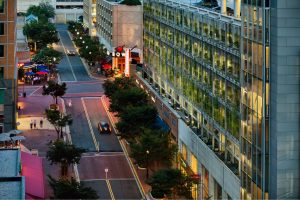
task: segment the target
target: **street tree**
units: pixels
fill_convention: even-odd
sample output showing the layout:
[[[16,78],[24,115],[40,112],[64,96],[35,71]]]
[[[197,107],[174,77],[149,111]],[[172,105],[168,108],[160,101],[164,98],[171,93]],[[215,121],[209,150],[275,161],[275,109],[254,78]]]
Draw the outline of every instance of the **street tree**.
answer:
[[[51,165],[54,164],[60,164],[61,168],[61,176],[67,176],[68,174],[68,169],[71,164],[78,164],[81,158],[82,153],[86,152],[85,151],[84,149],[75,147],[74,145],[70,144],[67,143],[61,140],[56,140],[54,143],[49,146],[49,149],[46,156],[47,158],[51,163]]]
[[[152,127],[156,119],[157,115],[157,111],[155,107],[151,105],[147,104],[143,104],[145,105],[135,106],[128,106],[121,111],[118,115],[119,116],[119,120],[116,125],[117,128],[121,137],[130,140],[139,137],[143,129],[144,128],[148,128]]]
[[[132,78],[125,77],[121,78],[115,78],[114,82],[108,79],[104,82],[103,86],[105,91],[105,95],[109,98],[111,99],[114,93],[118,91],[125,90],[134,87],[136,87],[134,80]]]
[[[27,9],[26,16],[32,14],[38,17],[38,20],[44,22],[48,22],[49,17],[50,18],[54,18],[55,16],[55,10],[53,6],[47,2],[42,2],[38,5],[32,5]]]
[[[61,52],[57,51],[52,48],[44,47],[46,48],[41,49],[33,58],[32,60],[35,62],[43,62],[45,65],[50,66],[50,65],[59,63],[62,58],[63,54]]]
[[[71,125],[73,121],[71,115],[67,115],[63,114],[58,110],[54,109],[46,109],[45,112],[47,120],[53,125],[57,133],[57,137],[59,141],[60,136],[62,139],[63,133],[63,128],[67,126],[67,125]]]
[[[110,107],[110,111],[113,112],[117,112],[119,116],[127,106],[142,106],[148,104],[148,97],[144,90],[140,89],[142,88],[134,87],[132,87],[128,89],[119,90],[115,91],[110,100],[111,102]]]
[[[148,182],[148,183],[152,188],[151,194],[152,194],[154,198],[163,198],[167,196],[171,199],[176,199],[176,196],[180,198],[184,197],[188,199],[192,199],[192,194],[191,190],[193,182],[193,180],[189,177],[185,175],[178,169],[162,169],[157,171],[152,175],[152,176]]]
[[[106,56],[106,51],[103,44],[98,43],[100,42],[90,41],[84,42],[84,45],[80,48],[79,52],[81,56],[87,60],[89,62],[94,62],[99,61],[105,58]],[[82,41],[81,42],[82,44]]]
[[[54,24],[46,22],[37,21],[33,21],[35,22],[27,23],[23,28],[23,33],[28,37],[30,41],[36,43],[36,47],[39,49],[46,47],[47,47],[48,44],[56,43],[60,41],[59,40],[57,32],[55,27]]]
[[[173,144],[168,133],[162,130],[144,129],[138,141],[139,142],[134,142],[130,143],[131,155],[139,166],[147,167],[147,168],[156,164],[162,164],[167,167],[171,166],[177,152],[177,145]],[[147,150],[149,152],[146,154]]]
[[[50,80],[51,81],[48,81],[46,85],[43,86],[43,91],[42,95],[48,95],[52,96],[55,101],[56,104],[58,104],[58,97],[62,97],[66,92],[67,88],[66,83],[62,82],[64,83],[60,84],[54,81]]]
[[[53,191],[53,196],[50,198],[55,199],[97,199],[99,198],[95,190],[90,187],[85,187],[82,183],[78,182],[72,177],[71,180],[66,179],[62,179],[56,180],[50,176],[48,176],[49,180],[48,181]]]

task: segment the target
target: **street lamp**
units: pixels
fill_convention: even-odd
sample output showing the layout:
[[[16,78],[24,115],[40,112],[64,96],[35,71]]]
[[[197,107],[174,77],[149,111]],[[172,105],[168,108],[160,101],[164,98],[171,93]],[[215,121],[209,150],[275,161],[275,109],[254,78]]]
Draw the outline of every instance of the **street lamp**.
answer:
[[[86,41],[82,41],[83,45],[85,42]]]
[[[91,55],[91,52],[88,53]]]
[[[77,35],[79,35],[79,32],[77,32]]]
[[[107,181],[108,176],[107,178],[108,168],[105,168],[106,177],[105,175],[106,179]]]
[[[82,37],[80,35],[80,40],[82,40]]]
[[[88,47],[89,46],[86,46],[86,50]]]
[[[146,176],[148,180],[149,176],[148,165],[148,157],[150,152],[148,151],[150,150],[146,150]]]

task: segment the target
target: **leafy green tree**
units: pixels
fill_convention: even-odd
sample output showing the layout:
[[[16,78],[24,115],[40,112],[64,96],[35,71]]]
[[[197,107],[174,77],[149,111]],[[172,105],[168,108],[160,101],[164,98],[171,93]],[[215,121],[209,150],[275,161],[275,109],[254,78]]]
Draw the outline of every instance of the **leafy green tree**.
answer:
[[[41,49],[33,58],[32,60],[35,62],[42,62],[49,66],[49,65],[59,63],[62,58],[63,54],[61,52],[57,51],[52,48],[44,47],[46,48]]]
[[[141,5],[141,4],[140,0],[123,0],[120,4],[130,5],[131,6],[137,5]]]
[[[59,112],[59,110],[47,109],[46,108],[45,112],[47,120],[53,125],[57,133],[58,138],[58,140],[60,135],[62,138],[63,128],[66,127],[67,125],[71,125],[73,121],[71,115],[65,115]]]
[[[43,86],[43,91],[42,95],[51,95],[55,101],[56,105],[58,102],[58,97],[62,97],[66,92],[67,88],[66,83],[59,84],[54,81],[50,80],[51,81],[48,81],[46,85]]]
[[[59,42],[59,40],[55,26],[51,23],[47,23],[39,21],[37,22],[33,22],[25,24],[25,25],[23,28],[23,33],[33,42],[37,44],[38,48],[43,48],[50,44]]]
[[[192,199],[192,196],[191,189],[193,182],[191,178],[183,174],[180,170],[176,169],[163,169],[154,173],[153,175],[148,182],[150,184],[152,188],[151,194],[152,194],[154,198],[162,198],[166,196],[171,196],[170,199],[175,199],[176,195],[178,197],[184,197],[188,199]]]
[[[80,55],[88,61],[90,62],[94,62],[99,61],[105,58],[106,56],[106,51],[103,44],[101,44],[97,42],[91,41],[93,42],[88,43],[88,42],[83,43],[85,44],[79,51]]]
[[[99,198],[95,190],[94,190],[90,187],[86,187],[81,183],[77,182],[74,178],[71,178],[71,180],[63,179],[56,180],[50,176],[48,176],[49,180],[48,180],[51,187],[53,191],[53,195],[52,199],[97,199]]]
[[[157,163],[161,163],[169,167],[172,165],[172,161],[174,158],[176,154],[177,150],[177,145],[171,143],[171,138],[170,140],[169,134],[161,130],[144,129],[143,132],[140,137],[138,143],[134,142],[130,143],[131,151],[131,155],[135,160],[139,166],[147,167],[147,168],[151,165]],[[147,150],[149,153],[146,155]]]
[[[105,95],[109,98],[111,99],[114,93],[118,91],[125,90],[134,87],[136,87],[134,80],[131,78],[126,77],[122,78],[115,78],[115,80],[113,81],[107,79],[104,83],[103,86],[105,91]]]
[[[119,134],[122,138],[129,139],[133,139],[139,136],[142,132],[143,128],[148,128],[152,127],[156,119],[157,115],[157,111],[155,107],[151,105],[147,104],[143,104],[145,105],[135,106],[127,106],[123,111],[119,113],[120,120],[117,122],[116,126],[119,132]]]
[[[46,22],[48,22],[49,17],[50,18],[54,18],[55,16],[55,10],[53,6],[47,2],[41,2],[38,6],[34,5],[32,5],[27,9],[26,16],[32,14],[38,17],[39,21]]]
[[[54,145],[50,145],[49,150],[46,155],[47,159],[51,162],[51,166],[53,164],[60,164],[61,168],[61,175],[63,176],[67,176],[68,174],[68,167],[72,164],[78,164],[81,158],[82,153],[86,152],[85,151],[84,149],[75,147],[74,145],[70,144],[67,143],[61,140],[57,140],[52,144]]]
[[[119,116],[127,106],[142,106],[147,104],[148,102],[148,97],[144,90],[140,89],[142,88],[134,87],[133,87],[128,89],[123,90],[119,90],[115,91],[111,98],[110,111],[115,112],[117,112]]]

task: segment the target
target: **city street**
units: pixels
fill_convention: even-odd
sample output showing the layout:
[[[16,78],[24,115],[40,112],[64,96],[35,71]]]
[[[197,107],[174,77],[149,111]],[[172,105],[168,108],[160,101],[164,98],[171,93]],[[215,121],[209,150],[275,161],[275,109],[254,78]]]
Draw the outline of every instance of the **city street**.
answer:
[[[133,175],[133,172],[129,165],[128,159],[126,158],[113,128],[111,134],[100,134],[97,127],[100,121],[108,122],[112,128],[112,126],[106,110],[101,100],[104,90],[102,86],[105,78],[94,78],[90,77],[82,61],[78,55],[74,56],[66,56],[66,50],[76,50],[68,34],[66,25],[57,25],[57,29],[60,37],[60,43],[54,46],[55,49],[65,53],[63,59],[57,66],[59,73],[59,81],[67,83],[67,91],[63,98],[67,113],[72,115],[73,119],[73,123],[70,127],[70,132],[72,143],[78,147],[85,148],[88,152],[84,154],[78,166],[78,172],[80,181],[96,190],[101,199],[143,199],[137,183]],[[108,169],[107,178],[105,172],[106,167]],[[68,105],[71,101],[71,106]]]

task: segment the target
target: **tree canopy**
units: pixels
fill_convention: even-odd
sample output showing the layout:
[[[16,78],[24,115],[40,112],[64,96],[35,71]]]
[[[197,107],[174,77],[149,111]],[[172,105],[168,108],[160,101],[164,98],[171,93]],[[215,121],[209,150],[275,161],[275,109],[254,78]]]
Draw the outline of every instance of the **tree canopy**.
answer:
[[[148,158],[148,163],[153,163],[157,162],[165,164],[167,166],[171,166],[173,160],[176,154],[177,150],[177,146],[174,144],[172,144],[168,133],[159,130],[145,129],[144,129],[139,139],[139,141],[137,144],[136,142],[130,143],[131,151],[131,155],[135,160],[139,166],[148,167],[147,164],[147,160]],[[146,151],[149,151],[148,157],[144,156],[146,155]]]
[[[140,88],[136,87],[132,87],[128,89],[119,90],[115,91],[112,97],[111,98],[110,111],[114,112],[118,112],[119,114],[124,111],[125,108],[129,106],[140,106],[147,105],[148,101],[148,97],[146,93]]]
[[[95,190],[89,187],[86,187],[82,184],[78,182],[73,178],[70,179],[72,180],[62,179],[56,180],[50,176],[48,176],[49,180],[48,180],[50,185],[53,190],[53,194],[52,199],[97,199],[99,198]]]
[[[57,51],[52,48],[44,47],[46,48],[41,49],[33,58],[32,60],[35,62],[42,62],[46,65],[55,64],[55,63],[59,63],[63,55],[61,52]],[[55,57],[55,62],[54,60]]]
[[[24,35],[25,35],[34,42],[36,42],[38,46],[38,48],[43,48],[50,44],[54,43],[59,42],[59,40],[55,26],[51,23],[47,23],[39,21],[33,21],[35,22],[28,23],[23,27],[23,31]]]
[[[47,2],[41,2],[38,6],[34,5],[29,6],[28,10],[27,8],[26,16],[32,14],[38,17],[39,21],[46,22],[48,22],[49,17],[50,18],[54,18],[55,16],[55,10],[53,6]]]
[[[113,94],[118,91],[123,90],[130,89],[128,88],[136,87],[134,80],[132,78],[125,77],[121,78],[115,78],[114,82],[108,79],[104,82],[103,86],[105,90],[105,95],[109,98],[111,99]]]
[[[188,199],[192,199],[191,191],[192,183],[193,183],[192,179],[185,175],[178,169],[163,169],[156,172],[155,172],[148,182],[150,186],[151,184],[152,189],[151,194],[152,194],[154,198],[162,198],[165,196],[172,196],[169,198],[176,199],[173,197],[177,196],[182,197],[182,196]]]
[[[67,125],[71,125],[73,120],[72,119],[71,115],[65,115],[59,112],[59,110],[46,109],[45,112],[47,120],[53,125],[57,133],[59,140],[59,135],[62,135],[62,129]]]
[[[57,100],[58,97],[62,97],[66,92],[67,88],[66,83],[63,82],[62,84],[56,83],[55,81],[49,80],[51,81],[48,81],[46,85],[43,86],[43,91],[42,95],[51,95],[55,101],[56,105],[58,103]]]
[[[67,175],[68,169],[68,167],[72,164],[78,164],[81,158],[82,153],[86,152],[85,151],[84,149],[75,147],[74,145],[70,144],[67,143],[61,140],[56,140],[53,145],[50,146],[46,156],[47,158],[51,163],[51,165],[54,164],[61,164],[61,172],[62,176]]]

